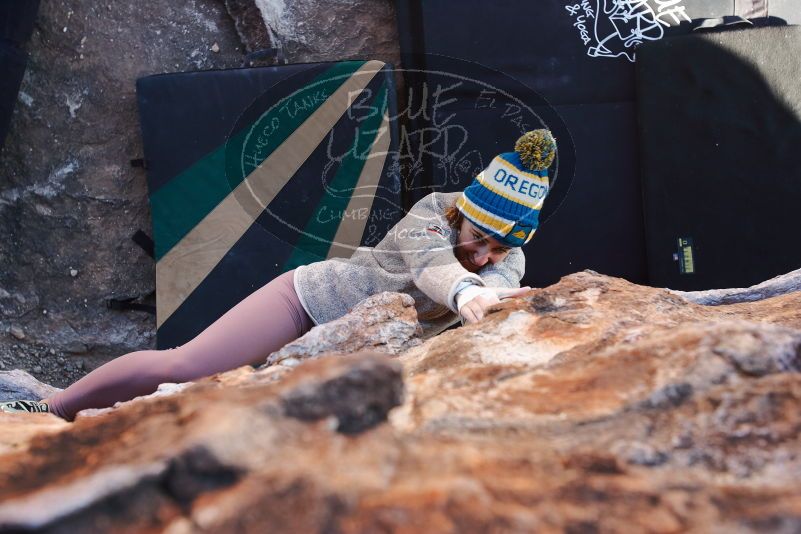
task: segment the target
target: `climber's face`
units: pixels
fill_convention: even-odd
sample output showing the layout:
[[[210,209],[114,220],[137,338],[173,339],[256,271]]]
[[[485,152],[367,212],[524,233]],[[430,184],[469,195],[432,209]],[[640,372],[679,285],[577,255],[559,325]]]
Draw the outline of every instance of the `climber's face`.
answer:
[[[457,246],[454,252],[461,265],[470,272],[476,273],[488,264],[495,264],[504,259],[512,248],[500,243],[494,238],[487,235],[476,227],[464,217],[461,224]]]

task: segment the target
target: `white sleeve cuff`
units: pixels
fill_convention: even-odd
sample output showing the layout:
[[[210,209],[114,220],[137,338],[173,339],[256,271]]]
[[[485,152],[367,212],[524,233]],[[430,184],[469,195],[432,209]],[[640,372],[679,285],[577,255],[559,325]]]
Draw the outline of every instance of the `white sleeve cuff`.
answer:
[[[471,285],[456,295],[457,310],[460,315],[461,308],[468,302],[477,296],[483,294],[490,293],[494,294],[493,290],[487,288],[474,285]]]
[[[453,312],[458,314],[458,308],[456,304],[456,295],[462,290],[464,290],[464,284],[467,283],[483,287],[485,284],[481,277],[472,273],[468,273],[468,274],[454,282],[449,291],[447,298],[447,305]]]

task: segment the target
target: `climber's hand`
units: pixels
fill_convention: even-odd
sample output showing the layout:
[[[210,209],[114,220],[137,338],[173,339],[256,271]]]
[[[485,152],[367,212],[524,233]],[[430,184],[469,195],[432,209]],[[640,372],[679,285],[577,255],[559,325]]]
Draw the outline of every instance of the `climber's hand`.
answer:
[[[486,308],[498,303],[503,299],[516,297],[524,295],[532,289],[528,286],[520,288],[488,287],[483,287],[478,294],[466,302],[463,302],[459,308],[459,312],[465,322],[471,324],[480,321],[484,317]]]

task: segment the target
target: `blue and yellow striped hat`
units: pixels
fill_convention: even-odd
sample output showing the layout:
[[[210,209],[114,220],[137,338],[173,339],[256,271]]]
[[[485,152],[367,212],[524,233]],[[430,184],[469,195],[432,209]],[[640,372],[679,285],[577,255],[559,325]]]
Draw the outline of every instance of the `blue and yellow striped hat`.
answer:
[[[549,190],[548,168],[553,161],[556,151],[556,143],[549,129],[540,129],[525,133],[515,144],[515,151],[501,154],[495,157],[487,168],[483,170],[465,190],[456,203],[457,209],[473,224],[506,246],[520,247],[532,238],[538,226],[538,216]]]

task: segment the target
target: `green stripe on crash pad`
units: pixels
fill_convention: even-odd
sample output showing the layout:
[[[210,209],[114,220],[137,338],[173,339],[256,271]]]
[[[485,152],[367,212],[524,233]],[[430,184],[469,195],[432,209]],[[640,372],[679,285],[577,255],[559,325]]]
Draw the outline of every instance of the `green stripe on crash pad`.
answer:
[[[364,155],[369,153],[380,133],[379,129],[388,105],[388,95],[385,81],[371,103],[371,107],[380,111],[361,122],[350,150],[343,159],[328,186],[333,191],[350,191],[350,195],[337,196],[327,191],[318,204],[313,216],[305,226],[295,246],[293,253],[283,266],[282,272],[313,262],[324,260],[327,256],[340,224],[345,224],[345,218],[321,223],[316,216],[320,213],[343,213],[349,202],[366,161]]]
[[[244,128],[227,142],[205,156],[157,190],[150,198],[156,262],[160,260],[235,188],[245,177],[241,171],[236,173],[234,168],[226,169],[226,150],[244,146],[250,128]],[[285,104],[290,105],[295,99],[304,97],[304,91],[322,91],[329,96],[363,65],[365,61],[348,61],[335,64],[302,89],[286,98],[284,104],[274,106],[258,120],[268,120],[281,113]],[[265,160],[298,127],[323,104],[318,101],[314,106],[292,107],[293,113],[284,112],[280,127],[260,148]]]

